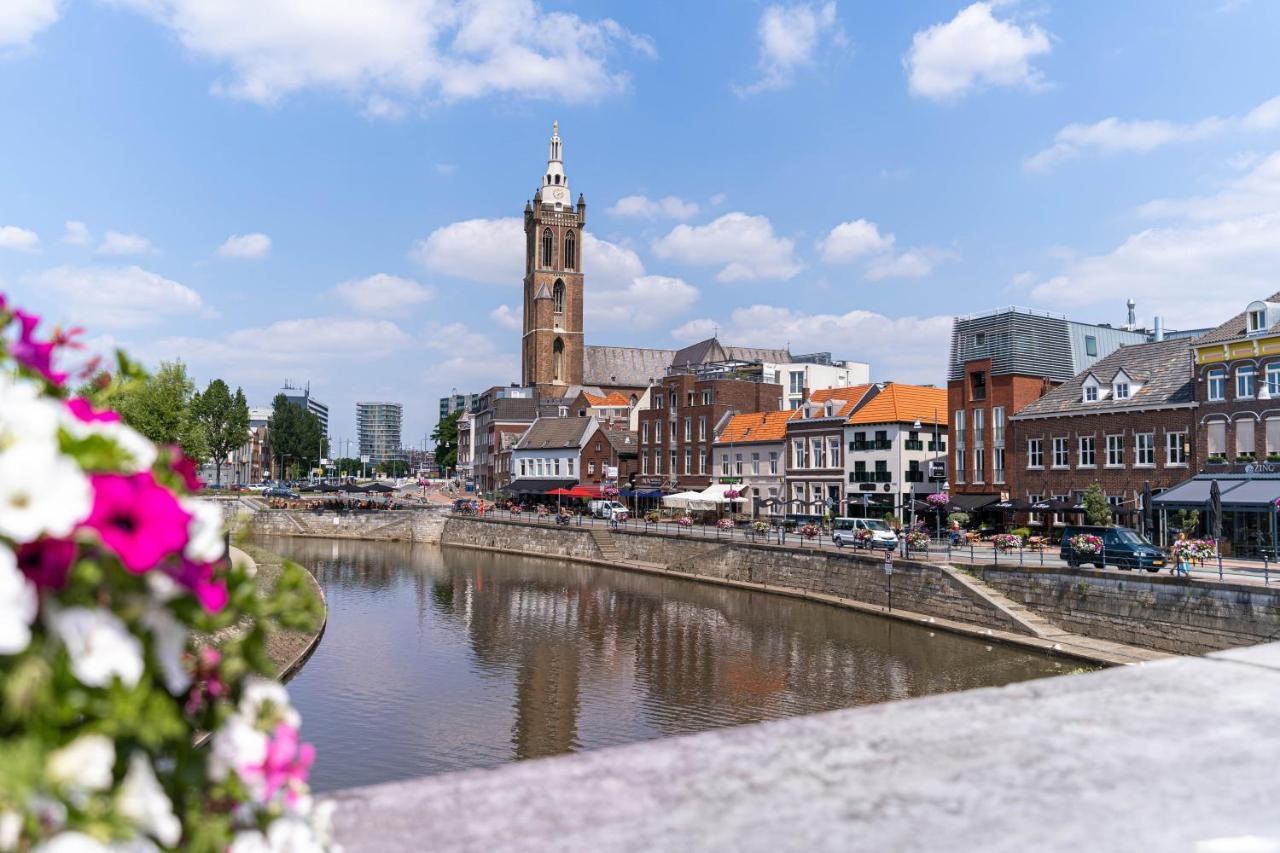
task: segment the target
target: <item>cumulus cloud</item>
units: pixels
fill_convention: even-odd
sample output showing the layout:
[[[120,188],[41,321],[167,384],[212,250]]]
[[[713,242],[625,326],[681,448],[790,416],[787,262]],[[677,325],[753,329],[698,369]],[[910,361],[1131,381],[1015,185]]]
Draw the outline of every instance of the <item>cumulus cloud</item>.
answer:
[[[521,331],[523,323],[522,317],[504,303],[489,313],[490,320],[496,325],[502,328],[513,331]]]
[[[873,281],[888,278],[917,278],[929,275],[938,263],[955,257],[954,253],[927,247],[915,248],[899,253],[893,252],[896,240],[893,234],[880,232],[878,224],[862,219],[839,223],[817,245],[824,261],[830,263],[866,262],[864,275]]]
[[[584,316],[588,328],[649,329],[665,324],[689,310],[698,299],[699,291],[679,278],[656,275],[645,275],[635,278],[623,287],[609,290],[596,290],[589,287],[585,293]]]
[[[1144,206],[1139,212],[1167,220],[1160,225],[1133,233],[1108,252],[1071,259],[1061,274],[1040,280],[1030,288],[1032,298],[1045,304],[1076,306],[1109,306],[1118,314],[1120,301],[1130,296],[1174,325],[1193,328],[1220,321],[1235,313],[1249,300],[1268,296],[1278,290],[1275,271],[1280,265],[1280,152],[1274,153],[1213,195],[1177,200],[1160,200]]]
[[[523,280],[525,241],[522,220],[508,217],[495,219],[474,219],[455,222],[437,229],[416,244],[410,254],[428,270],[457,278],[484,283],[515,285]]]
[[[92,237],[88,228],[84,222],[79,221],[67,220],[64,226],[64,234],[62,238],[63,242],[69,245],[80,246],[88,246],[92,241]]]
[[[56,295],[61,301],[67,317],[74,323],[92,324],[95,328],[133,328],[159,324],[182,317],[214,316],[214,312],[206,305],[199,293],[177,282],[136,266],[120,267],[85,267],[61,266],[30,276],[28,280],[42,291]]]
[[[60,0],[5,0],[0,6],[0,48],[16,48],[28,45],[38,33],[52,24],[58,19],[60,11]]]
[[[708,224],[699,226],[679,225],[666,235],[653,243],[652,248],[657,257],[694,265],[722,266],[716,275],[717,280],[724,282],[767,279],[791,279],[804,268],[795,256],[793,240],[775,235],[769,218],[734,212],[725,214]]]
[[[447,324],[431,323],[425,328],[421,336],[429,352],[438,353],[438,360],[429,365],[428,375],[447,377],[460,388],[476,389],[505,384],[520,376],[520,362],[512,351],[498,346],[490,335],[475,330],[463,323],[457,322]]]
[[[151,241],[141,235],[130,233],[123,233],[109,229],[95,251],[97,254],[114,256],[150,254],[155,251]]]
[[[269,254],[272,244],[270,237],[262,233],[256,232],[242,235],[231,234],[217,249],[217,255],[226,258],[247,260],[264,258]]]
[[[39,249],[40,241],[38,234],[32,230],[12,225],[0,226],[0,249],[4,249],[16,251],[33,252]]]
[[[697,202],[685,201],[675,196],[668,196],[655,200],[642,195],[631,195],[619,199],[607,212],[615,216],[651,219],[665,218],[685,220],[697,215],[699,208]]]
[[[365,278],[346,281],[336,286],[332,293],[350,308],[360,313],[376,315],[400,314],[430,300],[435,295],[433,290],[412,280],[383,273],[379,273]]]
[[[797,71],[813,65],[820,50],[830,47],[837,48],[847,45],[847,39],[837,19],[836,2],[828,2],[821,5],[806,3],[791,5],[776,4],[767,6],[762,13],[757,26],[759,53],[757,64],[761,75],[757,81],[746,86],[735,86],[734,91],[742,98],[762,92],[781,89],[791,84]]]
[[[783,347],[803,341],[805,350],[829,350],[838,358],[864,361],[873,364],[877,379],[943,385],[946,379],[945,369],[953,318],[949,316],[914,316],[892,317],[866,310],[854,310],[841,314],[807,313],[784,307],[758,304],[734,309],[726,322],[718,323],[708,318],[691,321],[674,330],[672,334],[677,341],[688,343],[708,337],[717,327],[721,338],[746,345]]]
[[[620,47],[646,57],[655,53],[651,42],[607,18],[588,20],[571,13],[546,11],[532,0],[366,0],[344,3],[311,3],[275,0],[115,0],[147,15],[172,31],[189,53],[224,66],[228,73],[213,86],[216,92],[266,105],[303,90],[334,90],[361,101],[367,115],[391,118],[402,112],[404,99],[429,99],[453,102],[495,94],[584,102],[625,89],[628,75],[612,66]]]
[[[1192,142],[1232,132],[1259,132],[1280,129],[1280,97],[1274,97],[1241,116],[1222,117],[1210,116],[1188,124],[1163,120],[1127,120],[1116,117],[1108,117],[1092,124],[1069,124],[1058,131],[1052,144],[1027,159],[1023,165],[1029,171],[1047,171],[1063,162],[1091,153],[1102,155],[1125,153],[1144,153],[1170,144]]]
[[[1043,81],[1042,73],[1031,65],[1032,58],[1051,52],[1050,35],[1034,24],[1023,26],[993,16],[994,2],[977,2],[960,11],[951,21],[937,24],[914,34],[911,47],[904,60],[911,94],[936,100],[956,99],[981,86],[1039,88]]]

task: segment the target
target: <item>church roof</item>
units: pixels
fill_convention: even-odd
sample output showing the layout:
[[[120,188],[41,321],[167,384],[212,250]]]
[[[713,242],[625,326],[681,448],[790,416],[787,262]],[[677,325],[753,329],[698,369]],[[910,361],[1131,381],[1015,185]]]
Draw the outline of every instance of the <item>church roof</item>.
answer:
[[[665,374],[676,351],[666,350],[586,345],[584,351],[583,385],[612,387],[643,387],[659,381]]]
[[[791,354],[785,349],[726,346],[721,344],[716,337],[708,339],[689,345],[676,352],[672,362],[673,367],[687,367],[726,361],[736,361],[758,363],[788,363],[792,361]]]

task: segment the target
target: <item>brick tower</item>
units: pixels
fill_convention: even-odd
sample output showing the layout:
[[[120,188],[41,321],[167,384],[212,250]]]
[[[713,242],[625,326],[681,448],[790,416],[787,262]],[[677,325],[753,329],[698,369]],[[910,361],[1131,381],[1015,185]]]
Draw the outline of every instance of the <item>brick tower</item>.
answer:
[[[526,239],[526,272],[524,283],[522,358],[522,377],[524,386],[536,386],[538,397],[562,397],[569,386],[582,385],[584,359],[583,318],[582,230],[585,224],[585,202],[582,195],[573,203],[563,165],[558,122],[553,125],[547,167],[532,202],[525,205],[524,220]]]

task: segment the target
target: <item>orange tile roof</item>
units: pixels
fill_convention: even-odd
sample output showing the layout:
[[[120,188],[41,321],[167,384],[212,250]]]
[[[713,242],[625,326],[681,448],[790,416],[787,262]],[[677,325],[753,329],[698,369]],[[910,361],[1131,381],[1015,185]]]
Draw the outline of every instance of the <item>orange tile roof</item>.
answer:
[[[786,424],[793,412],[784,410],[778,411],[738,414],[732,417],[717,439],[715,443],[740,443],[773,441],[780,442],[785,438]]]
[[[833,411],[833,416],[846,417],[856,409],[873,386],[869,385],[858,385],[843,388],[823,389],[812,392],[809,399],[811,403],[824,403],[831,399],[842,403]],[[794,419],[803,419],[803,407],[788,413]]]
[[[864,405],[851,414],[848,421],[852,424],[893,423],[912,423],[918,419],[923,425],[933,426],[935,415],[939,424],[945,427],[948,423],[947,390],[942,388],[890,383]]]
[[[594,407],[603,407],[607,408],[622,407],[629,408],[631,404],[629,400],[619,392],[613,391],[608,394],[603,396],[592,394],[587,392],[583,392],[589,404]]]

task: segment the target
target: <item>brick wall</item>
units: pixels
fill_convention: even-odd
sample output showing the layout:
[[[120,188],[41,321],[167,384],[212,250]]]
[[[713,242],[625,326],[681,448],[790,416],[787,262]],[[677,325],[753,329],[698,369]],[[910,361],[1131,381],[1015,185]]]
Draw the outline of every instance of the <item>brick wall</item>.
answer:
[[[954,494],[991,494],[1010,490],[1009,480],[1012,474],[1008,432],[1009,418],[1056,387],[1050,381],[1040,377],[1017,375],[990,375],[990,359],[979,359],[965,363],[965,379],[948,382],[948,416],[954,419],[954,412],[960,409],[966,410],[965,449],[966,470],[962,479],[955,472],[956,446],[953,420],[947,458],[948,479]],[[1003,407],[1005,411],[1006,433],[1005,484],[994,483],[994,448],[991,409],[995,407]],[[982,482],[976,482],[973,469],[974,447],[972,412],[976,408],[985,409],[984,460]],[[986,400],[974,400],[971,379],[974,372],[983,372],[986,376]]]

